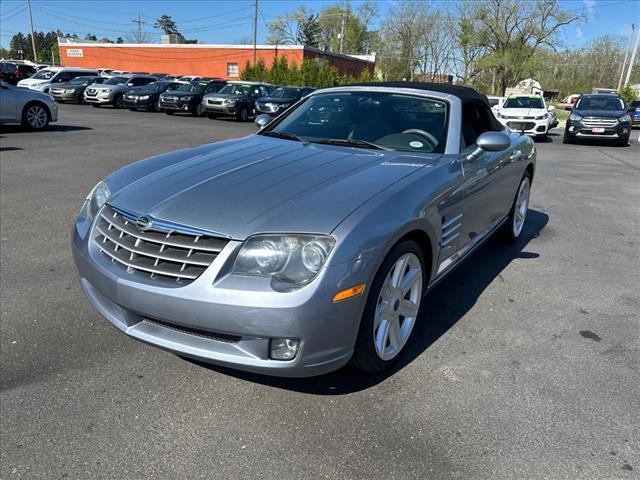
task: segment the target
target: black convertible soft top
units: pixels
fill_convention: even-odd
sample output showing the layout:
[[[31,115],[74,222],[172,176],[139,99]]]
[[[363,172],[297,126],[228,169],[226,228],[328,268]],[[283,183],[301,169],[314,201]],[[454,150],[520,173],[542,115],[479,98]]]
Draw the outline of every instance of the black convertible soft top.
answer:
[[[347,86],[374,86],[398,88],[409,88],[434,91],[456,96],[463,101],[479,101],[484,103],[488,106],[490,105],[486,96],[469,87],[444,83],[413,82],[399,81],[393,82],[375,82],[350,84]]]

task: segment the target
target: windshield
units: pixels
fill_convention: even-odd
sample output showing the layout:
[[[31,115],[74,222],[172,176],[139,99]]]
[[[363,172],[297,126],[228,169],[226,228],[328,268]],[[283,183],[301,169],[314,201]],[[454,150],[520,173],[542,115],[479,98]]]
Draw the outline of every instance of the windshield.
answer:
[[[251,89],[251,85],[229,84],[222,88],[219,92],[221,94],[239,95],[243,95],[247,94]]]
[[[128,77],[116,76],[109,78],[108,80],[103,83],[106,85],[118,85],[126,83],[128,81]]]
[[[57,72],[52,70],[46,69],[42,69],[33,75],[31,78],[36,79],[43,80],[47,80],[52,78]]]
[[[278,136],[293,135],[304,141],[370,148],[379,148],[412,152],[443,152],[446,144],[448,104],[443,101],[431,98],[386,92],[363,92],[357,91],[319,94],[309,97],[271,129],[264,131],[265,135]]]
[[[592,97],[581,97],[578,101],[575,108],[577,110],[594,110],[617,111],[624,110],[624,104],[621,98],[609,97],[601,96],[603,97],[594,96]]]
[[[278,88],[272,92],[269,96],[273,98],[297,98],[300,94],[300,90],[296,88]]]
[[[189,92],[202,92],[205,88],[207,84],[205,83],[190,83],[188,84],[184,84],[179,87],[176,91]]]
[[[73,79],[68,82],[68,84],[73,85],[86,85],[90,83],[93,83],[97,78],[98,77],[90,76],[81,76]]]
[[[502,108],[520,108],[543,109],[544,105],[542,98],[538,96],[523,96],[519,97],[508,97],[502,106]]]
[[[141,88],[144,88],[144,90],[148,90],[154,92],[161,92],[165,90],[170,84],[166,82],[152,82]]]

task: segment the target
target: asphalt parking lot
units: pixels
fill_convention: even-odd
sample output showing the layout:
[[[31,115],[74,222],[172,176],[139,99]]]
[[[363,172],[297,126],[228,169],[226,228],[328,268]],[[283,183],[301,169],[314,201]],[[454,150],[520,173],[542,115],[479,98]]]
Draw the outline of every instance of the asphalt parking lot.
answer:
[[[640,476],[640,281],[640,146],[636,129],[630,147],[563,145],[557,133],[538,145],[538,164],[527,226],[519,243],[509,248],[492,241],[430,294],[411,347],[394,372],[370,378],[351,368],[313,379],[278,379],[201,366],[126,337],[98,315],[81,293],[69,245],[72,221],[89,189],[113,169],[158,153],[256,131],[252,123],[61,105],[60,121],[45,132],[22,132],[10,126],[0,129],[1,193],[0,478],[93,478],[480,479],[632,479]]]

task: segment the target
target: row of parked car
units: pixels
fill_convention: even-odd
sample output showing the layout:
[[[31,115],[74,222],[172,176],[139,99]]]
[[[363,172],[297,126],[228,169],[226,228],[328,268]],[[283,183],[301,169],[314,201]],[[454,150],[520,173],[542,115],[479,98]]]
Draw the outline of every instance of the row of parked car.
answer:
[[[170,115],[181,113],[212,118],[223,117],[234,117],[241,121],[246,121],[252,116],[262,113],[276,116],[292,104],[312,91],[312,88],[288,86],[278,87],[266,83],[241,81],[227,81],[223,79],[191,76],[187,77],[178,77],[162,74],[133,73],[103,69],[59,68],[52,67],[39,71],[32,77],[18,81],[17,86],[36,90],[47,93],[60,103],[69,102],[90,104],[94,107],[109,106],[134,110],[160,111]]]
[[[626,106],[624,100],[618,94],[602,93],[581,95],[564,108],[571,112],[566,122],[563,137],[563,143],[573,143],[585,140],[593,140],[610,141],[622,146],[627,146],[633,125],[640,124],[640,100],[635,100]],[[542,139],[546,138],[550,130],[559,124],[555,107],[547,105],[544,98],[539,95],[511,95],[507,97],[488,97],[493,113],[500,122],[512,131],[520,131],[525,134]]]

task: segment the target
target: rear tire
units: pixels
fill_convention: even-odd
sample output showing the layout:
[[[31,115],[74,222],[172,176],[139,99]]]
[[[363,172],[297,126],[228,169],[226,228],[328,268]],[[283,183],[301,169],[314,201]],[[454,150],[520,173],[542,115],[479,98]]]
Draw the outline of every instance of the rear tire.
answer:
[[[392,366],[397,360],[410,340],[412,331],[419,316],[428,278],[427,270],[423,253],[418,244],[412,240],[404,240],[393,247],[386,257],[375,276],[370,288],[361,321],[352,359],[353,365],[366,372],[375,373],[381,372]]]
[[[35,131],[44,129],[49,125],[50,119],[50,114],[48,108],[43,104],[39,102],[31,102],[24,107],[22,114],[22,120],[21,124],[23,128]]]
[[[500,238],[507,243],[514,243],[519,239],[525,225],[529,204],[531,180],[529,172],[527,170],[523,175],[520,182],[509,214],[507,220],[502,227],[499,233]]]
[[[201,103],[198,103],[192,110],[192,115],[198,117],[202,116],[204,113],[204,108]]]
[[[172,111],[165,111],[165,114],[168,115],[172,115],[175,113]]]

